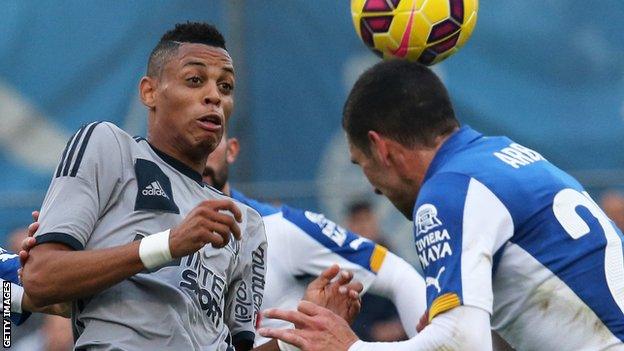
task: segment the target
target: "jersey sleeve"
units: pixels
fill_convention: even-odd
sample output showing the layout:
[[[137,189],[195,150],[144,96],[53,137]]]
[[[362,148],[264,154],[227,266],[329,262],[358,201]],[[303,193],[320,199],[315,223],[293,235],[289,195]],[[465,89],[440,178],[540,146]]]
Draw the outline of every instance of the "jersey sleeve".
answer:
[[[288,243],[287,247],[291,272],[296,276],[303,276],[308,275],[316,277],[333,264],[338,264],[341,268],[353,271],[354,279],[363,283],[365,291],[369,288],[385,260],[388,250],[384,247],[345,229],[323,215],[308,211],[304,211],[284,206],[281,211],[285,221],[279,225],[283,227],[277,229]]]
[[[21,298],[23,294],[23,289],[21,288],[18,276],[18,270],[21,267],[19,257],[18,255],[10,253],[2,248],[0,248],[0,278],[3,282],[3,294],[4,292],[4,281],[11,282],[11,313],[10,320],[17,325],[21,324],[32,314],[29,312],[21,309]]]
[[[427,303],[430,321],[437,315],[460,305],[476,307],[492,313],[493,298],[492,281],[492,267],[493,255],[503,238],[507,238],[513,230],[511,216],[505,207],[488,188],[473,178],[460,174],[442,173],[427,181],[419,195],[414,214],[414,230],[417,253],[424,272],[427,295]]]
[[[40,220],[40,227],[35,236],[38,244],[50,242],[56,242],[64,244],[75,250],[83,250],[101,214],[105,212],[115,188],[122,176],[122,154],[120,144],[114,130],[115,126],[109,123],[95,122],[84,126],[76,132],[68,142],[57,167],[42,206]]]
[[[240,248],[239,258],[233,272],[226,299],[226,306],[225,321],[229,328],[233,344],[245,343],[251,347],[254,343],[257,323],[264,294],[265,279],[267,267],[267,241],[263,221],[259,214],[251,208],[247,208],[247,216]]]

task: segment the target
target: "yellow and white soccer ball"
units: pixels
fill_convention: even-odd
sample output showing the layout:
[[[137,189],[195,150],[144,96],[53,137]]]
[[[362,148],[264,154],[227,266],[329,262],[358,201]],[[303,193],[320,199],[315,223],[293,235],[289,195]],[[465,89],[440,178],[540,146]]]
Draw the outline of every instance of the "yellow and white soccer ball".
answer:
[[[400,58],[431,65],[441,61],[457,52],[469,39],[477,23],[478,0],[351,0],[351,11],[354,25],[358,34],[365,44],[381,57],[386,58]]]

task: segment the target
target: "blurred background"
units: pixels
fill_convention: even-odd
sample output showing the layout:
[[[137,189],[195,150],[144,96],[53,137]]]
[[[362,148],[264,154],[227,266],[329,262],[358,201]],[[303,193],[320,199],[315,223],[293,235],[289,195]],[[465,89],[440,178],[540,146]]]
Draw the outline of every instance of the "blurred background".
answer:
[[[385,199],[375,196],[358,169],[350,163],[340,123],[342,104],[358,74],[378,60],[358,39],[351,23],[349,1],[324,0],[82,1],[33,1],[5,0],[0,5],[0,238],[8,245],[10,234],[30,223],[30,212],[40,205],[61,152],[68,138],[83,124],[95,120],[112,121],[133,135],[145,135],[146,113],[137,96],[137,82],[145,72],[147,56],[162,34],[176,23],[189,20],[215,23],[224,33],[237,70],[236,108],[230,126],[230,135],[240,138],[243,153],[231,173],[235,185],[248,195],[269,201],[278,201],[321,212],[345,225],[351,204],[368,201],[378,221],[380,240],[415,264],[410,222],[400,216]],[[618,194],[624,187],[624,41],[623,5],[621,1],[544,0],[501,1],[481,0],[479,18],[474,35],[465,48],[435,69],[448,86],[460,120],[488,134],[503,134],[541,152],[546,158],[578,178],[598,201],[605,195],[614,216],[624,216],[624,199]]]

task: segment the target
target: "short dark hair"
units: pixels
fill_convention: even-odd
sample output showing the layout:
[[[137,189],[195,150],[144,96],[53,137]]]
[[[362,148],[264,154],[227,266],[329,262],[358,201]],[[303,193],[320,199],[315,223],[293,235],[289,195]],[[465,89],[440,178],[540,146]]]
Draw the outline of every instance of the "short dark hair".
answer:
[[[147,71],[147,76],[158,76],[172,55],[176,53],[179,46],[183,43],[197,43],[226,49],[224,37],[215,26],[206,23],[192,22],[180,23],[175,25],[174,29],[168,31],[163,35],[158,43],[149,56]]]
[[[437,136],[450,134],[460,126],[456,117],[446,89],[438,77],[428,68],[422,64],[400,60],[381,61],[360,76],[351,91],[344,106],[342,124],[351,142],[366,154],[370,153],[369,131],[374,131],[408,146],[418,146],[433,147]]]

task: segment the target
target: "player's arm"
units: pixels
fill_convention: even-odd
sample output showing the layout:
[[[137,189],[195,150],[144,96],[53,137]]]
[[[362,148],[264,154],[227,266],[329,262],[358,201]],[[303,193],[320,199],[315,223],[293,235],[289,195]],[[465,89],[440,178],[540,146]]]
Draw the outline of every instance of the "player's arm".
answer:
[[[231,232],[239,240],[241,234],[236,222],[241,220],[240,210],[229,200],[204,201],[190,212],[181,224],[174,229],[148,236],[140,241],[108,249],[77,251],[65,244],[50,242],[38,245],[30,251],[29,258],[24,267],[24,286],[34,305],[39,307],[92,295],[97,293],[145,269],[153,269],[163,265],[175,258],[183,257],[195,252],[208,243],[218,248],[227,245]],[[233,216],[219,212],[228,210]]]
[[[124,164],[132,164],[130,160],[123,160],[129,152],[123,152],[116,127],[108,123],[93,123],[83,127],[69,141],[59,163],[42,207],[39,229],[35,237],[38,245],[31,250],[23,269],[24,288],[36,308],[95,294],[139,272],[145,268],[152,269],[174,258],[188,255],[210,242],[218,247],[229,241],[230,231],[239,239],[240,232],[233,218],[218,211],[223,210],[232,212],[239,221],[241,213],[231,201],[204,202],[193,210],[178,227],[151,235],[140,241],[112,248],[83,251],[99,219],[115,202],[120,191],[118,187],[125,174]]]
[[[426,291],[424,279],[421,276],[409,263],[391,252],[388,252],[379,271],[373,281],[368,292],[385,297],[392,301],[396,308],[405,331],[410,338],[417,334],[416,328],[419,318],[426,312]]]
[[[410,336],[415,335],[418,319],[425,311],[426,304],[424,280],[410,264],[381,246],[341,227],[320,215],[288,208],[284,208],[284,217],[288,222],[280,228],[281,239],[287,241],[292,249],[287,252],[290,267],[293,275],[306,274],[316,276],[336,262],[341,268],[350,270],[354,275],[354,279],[363,283],[364,289],[387,298],[395,304],[406,332]]]

